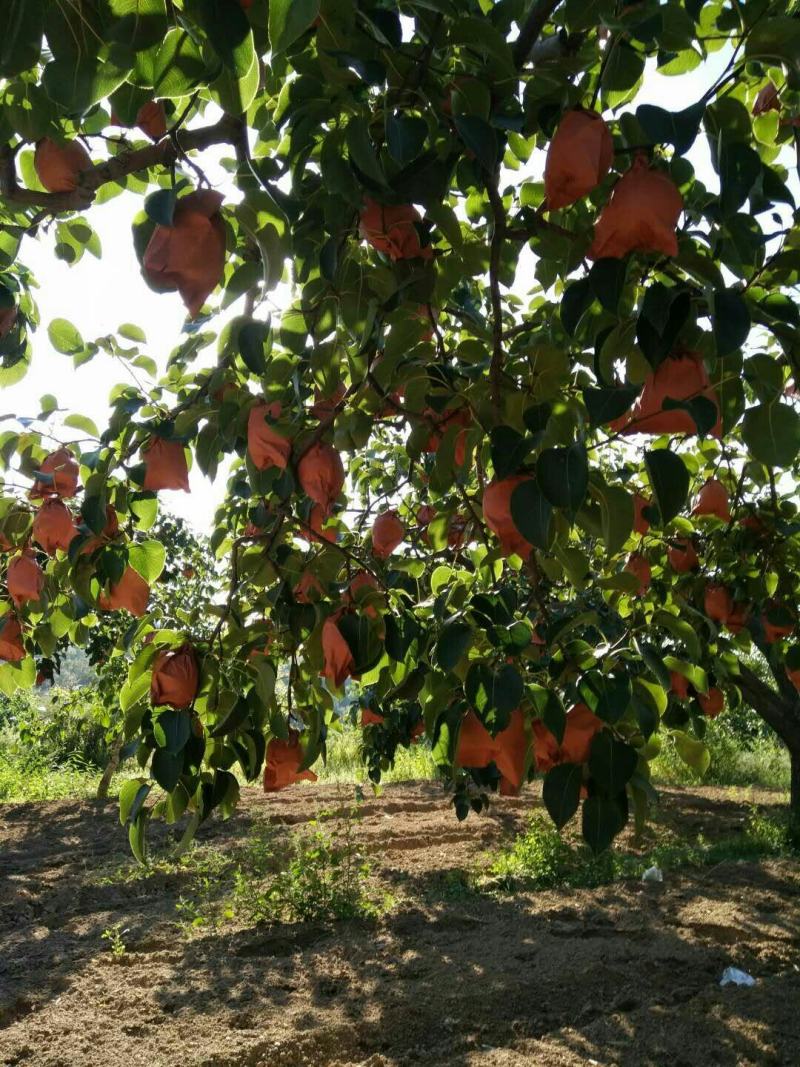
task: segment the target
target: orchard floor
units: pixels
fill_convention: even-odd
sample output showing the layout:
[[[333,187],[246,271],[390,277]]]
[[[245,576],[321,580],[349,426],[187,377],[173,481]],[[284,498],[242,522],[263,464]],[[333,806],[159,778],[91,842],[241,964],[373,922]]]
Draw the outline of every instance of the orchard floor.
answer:
[[[800,870],[793,862],[735,863],[669,874],[662,886],[628,882],[597,889],[484,896],[460,890],[459,871],[477,864],[522,825],[536,798],[497,800],[487,813],[459,825],[437,783],[387,786],[382,797],[365,801],[357,833],[397,904],[377,920],[187,930],[175,926],[182,872],[168,872],[123,884],[99,876],[127,862],[127,841],[113,804],[74,801],[0,806],[0,1064],[57,1067],[394,1067],[407,1064],[495,1067],[601,1065],[672,1067],[800,1064]],[[336,786],[294,789],[275,798],[247,789],[235,818],[203,827],[201,839],[225,850],[246,836],[255,822],[300,824],[342,796]],[[664,790],[662,815],[689,835],[730,833],[743,824],[747,809],[730,789]],[[759,979],[753,988],[719,987],[720,974],[731,963]],[[101,933],[119,923],[126,951],[115,957]],[[747,798],[769,807],[776,797],[758,791]]]

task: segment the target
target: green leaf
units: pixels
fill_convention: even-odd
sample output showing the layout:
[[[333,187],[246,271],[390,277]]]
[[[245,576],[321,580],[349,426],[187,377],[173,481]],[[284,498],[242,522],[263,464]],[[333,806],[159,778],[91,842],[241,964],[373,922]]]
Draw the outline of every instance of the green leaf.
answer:
[[[186,30],[175,28],[168,32],[156,55],[151,75],[153,85],[154,95],[160,98],[179,98],[189,95],[198,85],[209,77],[209,71],[200,49]]]
[[[244,324],[241,328],[238,335],[238,343],[241,356],[249,370],[259,377],[263,376],[266,371],[266,352],[271,346],[271,325],[267,322],[253,321]]]
[[[768,466],[786,468],[790,467],[800,452],[800,414],[787,404],[776,402],[760,404],[746,411],[742,424],[742,437],[754,458]]]
[[[594,296],[594,291],[590,278],[586,277],[567,286],[561,298],[560,315],[563,327],[570,336],[574,336],[579,322],[584,313],[592,303]]]
[[[749,310],[741,293],[733,288],[715,291],[713,298],[713,332],[718,356],[723,357],[742,347],[749,336],[751,321]]]
[[[761,173],[762,165],[758,153],[748,145],[738,141],[731,142],[723,140],[719,153],[718,168],[721,188],[720,197],[720,207],[724,216],[734,215],[747,200],[754,185]]]
[[[489,173],[493,172],[497,164],[499,149],[496,131],[486,120],[476,115],[454,115],[453,120],[456,130],[465,145]]]
[[[692,686],[699,692],[706,695],[708,691],[708,678],[706,672],[701,668],[671,655],[664,655],[663,660],[664,666],[670,671],[680,674],[688,679]]]
[[[126,323],[118,327],[117,332],[119,335],[127,340],[137,343],[146,343],[147,339],[144,330],[140,327],[134,324]]]
[[[127,680],[122,686],[119,695],[119,702],[122,712],[126,713],[149,693],[150,685],[150,678],[146,671],[145,673],[139,675],[131,681]]]
[[[471,645],[473,634],[472,626],[464,622],[451,622],[444,626],[437,644],[436,653],[436,661],[442,669],[448,671],[452,670],[458,663]]]
[[[146,841],[147,811],[141,811],[131,823],[129,827],[129,843],[134,856],[140,864],[145,864],[147,861],[147,846]]]
[[[614,42],[609,43],[610,52],[602,77],[602,88],[604,93],[625,91],[633,88],[644,72],[645,56],[633,48],[625,41],[618,38],[616,42],[616,48],[612,46]]]
[[[57,318],[50,322],[48,329],[48,336],[53,347],[61,354],[74,355],[83,351],[85,346],[80,333],[72,323],[65,319]]]
[[[276,54],[286,49],[312,25],[320,13],[320,0],[271,0],[269,7],[269,39],[272,52]]]
[[[511,496],[510,507],[512,519],[519,532],[529,543],[542,550],[547,550],[552,542],[552,506],[533,478],[523,482],[514,489]]]
[[[472,663],[467,674],[464,687],[466,698],[475,709],[486,726],[494,732],[504,729],[507,725],[511,712],[518,707],[523,695],[523,682],[518,672],[512,665],[506,665],[496,672],[484,663]]]
[[[0,78],[10,78],[32,67],[38,61],[42,44],[43,22],[43,0],[5,0],[0,7]]]
[[[151,785],[142,777],[125,781],[120,788],[119,798],[120,816],[120,822],[123,827],[129,822],[136,819],[151,789]]]
[[[42,75],[42,84],[52,100],[58,101],[60,107],[69,112],[80,114],[88,110],[91,106],[108,97],[125,81],[128,71],[112,62],[101,60],[98,55],[82,57],[76,61],[73,57],[67,56],[55,59],[45,65]]]
[[[683,509],[688,496],[690,480],[690,475],[681,457],[675,453],[665,449],[649,450],[645,452],[645,463],[648,475],[659,510],[662,526],[666,526]]]
[[[563,763],[552,768],[544,778],[542,798],[549,815],[559,830],[570,820],[577,810],[579,804],[583,773],[581,764]]]
[[[99,438],[100,435],[99,430],[95,423],[89,417],[79,414],[71,414],[64,418],[64,425],[73,428],[84,431],[89,437]]]
[[[188,741],[191,734],[191,721],[188,712],[171,709],[167,709],[160,712],[153,720],[153,732],[157,745],[171,754],[176,755],[182,751]]]
[[[636,751],[625,742],[614,737],[609,730],[603,730],[596,734],[592,741],[588,765],[590,774],[596,785],[609,797],[616,797],[625,787],[636,769],[638,758]]]
[[[401,114],[390,114],[386,121],[387,146],[392,157],[401,165],[406,165],[418,157],[424,147],[428,132],[428,126],[423,118]]]
[[[588,488],[589,473],[587,452],[585,446],[579,441],[568,447],[554,447],[543,450],[537,461],[537,480],[542,493],[553,506],[562,508],[574,515],[585,499]]]
[[[673,736],[676,749],[680,757],[686,764],[700,775],[704,775],[710,767],[711,758],[708,748],[703,742],[690,737],[682,731],[674,731]]]
[[[600,854],[610,845],[616,835],[624,828],[628,817],[627,806],[623,806],[624,797],[611,798],[597,794],[587,798],[583,805],[582,818],[582,836],[594,854]]]
[[[174,754],[163,748],[159,748],[154,751],[151,762],[150,771],[151,776],[161,788],[171,793],[178,783],[183,767],[183,754]]]
[[[617,670],[605,675],[599,670],[590,670],[582,678],[579,684],[579,690],[581,697],[599,718],[610,724],[614,724],[624,717],[631,699],[632,691],[630,678],[624,670]]]
[[[251,68],[254,55],[253,35],[248,18],[238,0],[192,0],[192,6],[197,7],[200,21],[213,48],[226,68],[237,78],[243,78]],[[299,6],[295,0],[293,7]]]
[[[166,555],[164,547],[159,541],[149,540],[130,546],[128,550],[129,563],[141,576],[150,585],[157,580],[163,571]]]

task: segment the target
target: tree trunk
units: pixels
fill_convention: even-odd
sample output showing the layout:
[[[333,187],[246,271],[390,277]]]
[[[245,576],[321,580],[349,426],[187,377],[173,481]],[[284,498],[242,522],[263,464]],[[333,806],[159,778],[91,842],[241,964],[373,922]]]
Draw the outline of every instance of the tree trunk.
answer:
[[[110,751],[108,763],[101,778],[96,794],[97,798],[102,800],[107,799],[111,781],[119,766],[121,752],[123,745],[123,736],[121,732],[113,743]]]
[[[744,700],[773,729],[789,751],[791,772],[790,785],[790,809],[794,817],[800,821],[800,697],[793,688],[781,685],[785,679],[775,677],[780,690],[776,692],[748,667],[740,661],[740,672],[737,681]]]

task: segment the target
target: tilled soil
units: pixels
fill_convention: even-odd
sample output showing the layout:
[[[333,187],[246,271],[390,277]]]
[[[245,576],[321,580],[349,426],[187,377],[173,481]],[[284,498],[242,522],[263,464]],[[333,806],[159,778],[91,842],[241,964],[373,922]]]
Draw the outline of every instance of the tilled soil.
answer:
[[[458,871],[479,866],[487,849],[496,848],[523,824],[536,799],[498,799],[488,812],[459,825],[439,785],[428,783],[388,786],[380,798],[365,800],[356,832],[381,881],[399,903],[380,919],[321,924],[313,922],[186,932],[175,925],[183,874],[168,872],[125,883],[101,876],[127,862],[127,841],[113,803],[63,802],[0,807],[0,1064],[55,1067],[388,1067],[405,1064],[570,1067],[587,1064],[666,1067],[800,1065],[800,869],[790,861],[731,863],[689,872],[667,872],[663,885],[626,882],[598,889],[485,896],[459,890]],[[301,824],[343,801],[340,788],[296,788],[277,797],[246,789],[236,817],[202,828],[202,840],[224,850],[245,839],[255,823]],[[727,834],[742,828],[747,808],[719,789],[664,792],[662,817],[689,836]],[[752,988],[719,987],[720,974],[732,964],[758,978]],[[125,953],[115,957],[102,933],[118,923],[124,931]],[[766,807],[776,802],[767,793],[747,796]]]

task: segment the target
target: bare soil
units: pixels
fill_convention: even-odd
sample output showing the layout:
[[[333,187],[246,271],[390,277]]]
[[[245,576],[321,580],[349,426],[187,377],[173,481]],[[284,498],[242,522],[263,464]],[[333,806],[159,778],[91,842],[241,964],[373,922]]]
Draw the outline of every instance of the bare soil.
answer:
[[[498,799],[487,813],[459,824],[437,783],[388,786],[381,798],[366,800],[357,832],[382,881],[400,902],[380,919],[185,932],[177,927],[175,904],[182,891],[182,873],[162,873],[123,885],[99,876],[127,861],[127,841],[112,803],[62,802],[0,806],[0,1064],[52,1067],[392,1067],[405,1064],[568,1067],[590,1064],[662,1067],[800,1065],[800,869],[793,862],[737,863],[667,875],[663,886],[626,882],[598,889],[485,896],[459,891],[458,871],[478,865],[523,823],[536,799]],[[256,821],[299,825],[342,797],[339,789],[329,787],[293,789],[275,798],[247,789],[237,816],[202,828],[203,839],[224,850],[245,837]],[[727,790],[699,789],[663,793],[663,817],[689,835],[732,833],[743,826],[747,808]],[[721,972],[732,964],[758,978],[753,988],[719,987]],[[123,924],[126,952],[115,958],[101,934],[116,923]],[[764,792],[747,796],[768,808],[777,800]]]

